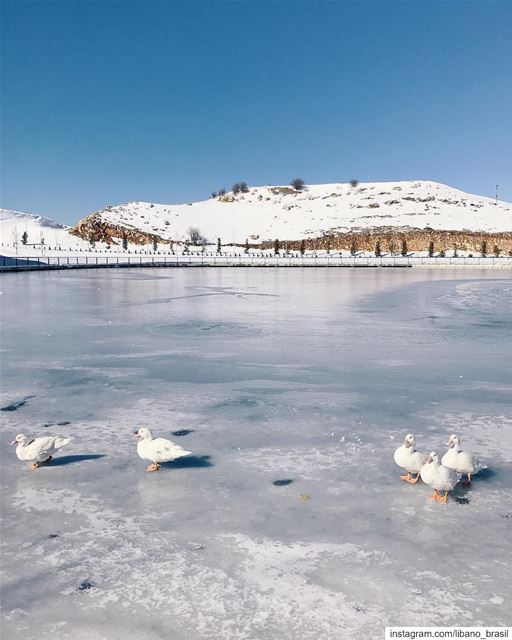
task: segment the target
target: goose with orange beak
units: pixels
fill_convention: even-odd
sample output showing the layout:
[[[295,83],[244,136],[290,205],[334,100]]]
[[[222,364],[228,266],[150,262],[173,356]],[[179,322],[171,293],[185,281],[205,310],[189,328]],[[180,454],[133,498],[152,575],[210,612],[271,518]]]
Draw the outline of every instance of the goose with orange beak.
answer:
[[[398,466],[407,471],[407,475],[401,475],[400,478],[405,481],[412,484],[417,483],[420,476],[420,472],[426,461],[427,455],[419,452],[415,450],[415,438],[414,434],[408,433],[405,437],[402,445],[395,450],[394,457],[395,462]],[[415,477],[411,475],[415,473]]]
[[[151,464],[147,467],[147,471],[152,472],[158,471],[161,467],[161,463],[172,461],[184,456],[190,455],[192,453],[184,449],[179,445],[169,440],[162,438],[154,438],[149,428],[145,427],[141,427],[133,434],[133,438],[138,440],[137,448],[137,452],[140,458],[150,461]]]
[[[469,487],[471,483],[471,476],[476,474],[484,467],[477,458],[470,453],[462,450],[460,438],[454,434],[450,436],[448,443],[449,449],[442,458],[441,462],[444,466],[455,470],[458,474],[467,475],[467,482],[462,483]]]
[[[69,437],[52,436],[44,437],[39,437],[34,439],[30,439],[24,434],[18,434],[10,444],[12,445],[16,444],[16,454],[19,460],[31,462],[30,469],[37,469],[43,464],[49,464],[56,452],[73,440]]]
[[[427,460],[420,473],[423,482],[435,490],[431,497],[437,501],[446,504],[448,501],[448,492],[452,490],[459,480],[458,474],[453,470],[440,464],[438,458],[437,453],[431,452],[428,457]],[[444,492],[443,496],[438,492]]]

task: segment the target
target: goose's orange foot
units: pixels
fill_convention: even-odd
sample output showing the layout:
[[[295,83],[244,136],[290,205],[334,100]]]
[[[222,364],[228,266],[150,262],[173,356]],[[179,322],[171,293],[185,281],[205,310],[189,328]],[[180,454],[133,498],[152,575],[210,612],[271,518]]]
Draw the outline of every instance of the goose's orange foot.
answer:
[[[30,469],[34,470],[39,468],[41,463],[37,462],[30,465]]]
[[[401,475],[400,478],[401,479],[411,484],[413,484],[417,483],[420,476],[419,472],[414,478],[409,472],[407,475]]]
[[[161,466],[160,464],[156,463],[152,463],[147,467],[147,471],[150,472],[154,472],[159,470]]]

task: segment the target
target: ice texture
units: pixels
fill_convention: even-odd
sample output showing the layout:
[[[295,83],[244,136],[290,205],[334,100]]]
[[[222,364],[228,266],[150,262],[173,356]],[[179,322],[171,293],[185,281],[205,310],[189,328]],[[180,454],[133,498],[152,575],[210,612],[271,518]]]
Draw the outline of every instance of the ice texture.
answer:
[[[323,640],[383,638],[385,625],[510,625],[512,522],[512,278],[510,272],[391,269],[233,269],[225,268],[22,273],[2,275],[1,398],[2,526],[2,637],[87,640],[218,640]],[[407,431],[416,433],[418,450],[443,452],[452,432],[490,467],[475,478],[472,489],[457,488],[447,506],[432,501],[427,486],[402,483],[392,455]],[[28,435],[71,434],[74,441],[55,457],[54,463],[33,472],[18,460],[8,442],[20,431]],[[140,426],[150,426],[155,434],[175,440],[195,454],[163,466],[159,473],[147,473],[130,434]]]

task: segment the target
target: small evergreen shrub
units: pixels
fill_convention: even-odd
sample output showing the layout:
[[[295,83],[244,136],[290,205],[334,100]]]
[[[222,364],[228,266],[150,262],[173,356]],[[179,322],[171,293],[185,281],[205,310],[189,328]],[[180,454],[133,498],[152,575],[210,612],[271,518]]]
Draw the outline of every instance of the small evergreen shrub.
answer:
[[[303,190],[305,186],[305,182],[300,178],[294,178],[290,183],[291,186],[297,191],[301,191]]]

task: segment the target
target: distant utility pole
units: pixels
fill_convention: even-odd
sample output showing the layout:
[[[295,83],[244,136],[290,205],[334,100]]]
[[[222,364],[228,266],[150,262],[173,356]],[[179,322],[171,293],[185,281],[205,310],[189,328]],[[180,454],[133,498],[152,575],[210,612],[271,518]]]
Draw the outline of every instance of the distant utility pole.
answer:
[[[495,197],[496,201],[495,203],[497,206],[498,202],[498,190],[499,186],[500,185],[496,184],[496,195]]]

